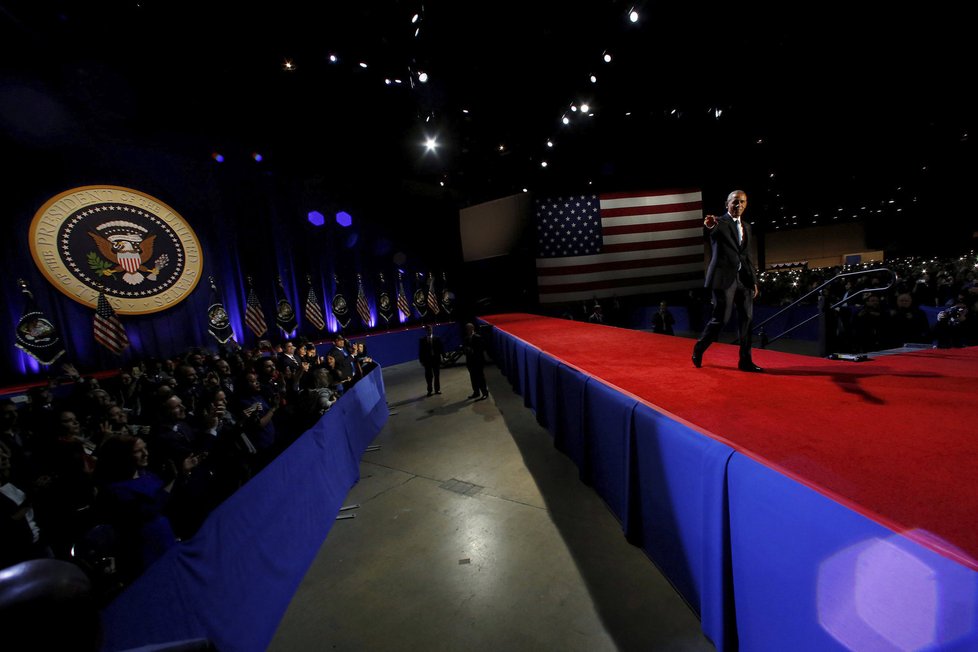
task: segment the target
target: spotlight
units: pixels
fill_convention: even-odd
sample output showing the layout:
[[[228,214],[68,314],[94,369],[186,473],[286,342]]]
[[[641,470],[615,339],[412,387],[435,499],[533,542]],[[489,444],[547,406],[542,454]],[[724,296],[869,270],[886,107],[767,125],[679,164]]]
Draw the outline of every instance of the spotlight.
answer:
[[[500,144],[498,148],[498,149],[500,152],[505,151],[505,146],[504,144]]]
[[[344,228],[352,226],[352,217],[347,211],[341,211],[336,214],[335,218],[337,223]]]
[[[419,14],[414,14],[411,20],[411,23],[414,24],[419,20]]]
[[[572,112],[574,112],[578,111],[578,107],[577,106],[572,104],[571,107],[570,106]]]
[[[548,162],[546,161],[542,161],[541,163],[541,167],[545,168],[548,167]]]
[[[605,63],[609,63],[612,61],[612,57],[610,53],[605,52],[603,56],[603,59]]]
[[[567,126],[570,122],[569,118],[566,116],[565,115],[562,119],[562,123]]]
[[[213,152],[211,156],[212,156],[213,160],[217,162],[218,163],[223,163],[225,159],[223,155],[217,152]]]
[[[254,152],[253,154],[252,152],[252,157],[255,162],[261,162],[263,161],[263,157],[260,153],[256,152]]]
[[[283,64],[283,70],[290,72],[294,72],[296,68],[295,64],[290,60],[286,59]]]
[[[550,148],[554,147],[552,140],[548,140],[547,143],[546,142],[548,148]]]
[[[580,108],[580,109],[583,113],[587,113],[591,110],[588,104],[582,104]]]
[[[438,144],[435,138],[427,137],[425,143],[426,151],[433,151],[437,148]]]
[[[319,227],[323,226],[325,223],[325,219],[323,214],[317,211],[312,211],[307,214],[307,220],[313,225]]]
[[[428,74],[424,72],[420,72],[418,76],[419,83],[420,82],[425,84],[428,80]]]
[[[595,75],[591,75],[590,77],[590,81],[593,83],[597,83],[597,79]]]
[[[523,188],[522,191],[523,192],[525,193],[528,192],[528,188]],[[975,266],[978,267],[978,265]]]
[[[337,55],[333,54],[329,54],[329,61],[332,63],[337,63],[338,59]]]
[[[634,8],[630,10],[629,14],[629,18],[630,22],[634,23],[638,22],[639,18],[639,13]]]
[[[360,62],[359,65],[361,68],[366,69],[368,66],[368,64],[364,62]]]

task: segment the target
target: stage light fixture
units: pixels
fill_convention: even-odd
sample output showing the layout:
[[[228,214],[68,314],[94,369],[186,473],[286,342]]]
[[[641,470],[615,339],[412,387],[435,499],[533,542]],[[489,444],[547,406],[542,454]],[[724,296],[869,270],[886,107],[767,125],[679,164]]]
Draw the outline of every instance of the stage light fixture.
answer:
[[[612,57],[610,53],[606,52],[605,52],[603,56],[603,59],[605,63],[609,63],[612,61]]]
[[[329,61],[332,63],[337,63],[338,59],[337,55],[333,54],[329,54]]]
[[[422,83],[426,83],[428,80],[428,74],[425,72],[420,72],[418,76],[418,80]]]
[[[261,162],[263,161],[263,157],[260,153],[256,152],[252,152],[252,157],[255,162]]]
[[[554,144],[551,139],[547,141],[547,147],[549,148],[553,148],[554,146]]]
[[[434,151],[438,146],[436,139],[431,137],[427,137],[425,141],[425,145],[426,151]]]
[[[630,22],[634,23],[638,22],[639,18],[639,13],[633,8],[632,8],[629,13],[629,18]]]
[[[414,24],[419,20],[419,14],[415,13],[417,14],[414,14],[411,20],[411,23]]]
[[[346,228],[352,226],[352,216],[348,212],[344,211],[339,211],[335,216],[336,222],[342,227]]]
[[[319,227],[323,226],[325,223],[325,217],[321,212],[317,211],[312,211],[307,214],[307,220],[313,225]]]
[[[583,113],[587,113],[591,110],[588,104],[582,104],[580,108],[580,109]]]
[[[212,156],[213,160],[217,162],[218,163],[223,163],[225,159],[223,155],[217,152],[213,152],[211,156]]]
[[[360,62],[359,65],[361,68],[366,69],[368,66],[369,65],[365,62]]]
[[[562,123],[565,125],[569,124],[570,122],[569,118],[566,116],[565,115],[562,119]]]
[[[287,59],[283,63],[283,70],[290,72],[294,72],[296,68],[295,64],[291,60]]]
[[[591,75],[590,78],[591,83],[595,83],[597,82],[597,78],[595,75]]]
[[[541,167],[545,168],[548,167],[548,162],[546,161],[541,161]]]
[[[571,111],[574,112],[578,111],[578,107],[576,105],[572,104],[570,107]]]

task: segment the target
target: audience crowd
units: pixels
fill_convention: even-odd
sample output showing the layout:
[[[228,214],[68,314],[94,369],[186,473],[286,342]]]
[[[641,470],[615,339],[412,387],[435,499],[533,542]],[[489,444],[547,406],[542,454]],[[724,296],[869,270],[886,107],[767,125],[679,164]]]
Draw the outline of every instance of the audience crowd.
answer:
[[[863,271],[871,273],[841,278],[802,302],[816,305],[820,300],[827,307],[839,304],[829,312],[827,339],[831,350],[843,352],[869,352],[899,347],[909,343],[935,344],[940,347],[978,345],[978,258],[972,253],[955,259],[919,258],[890,259],[884,262],[813,269],[801,268],[765,272],[761,276],[761,293],[757,301],[775,305],[788,305],[840,274]],[[932,328],[923,307],[937,311],[936,325]],[[891,282],[891,275],[884,268],[895,273],[895,283],[885,291],[862,292],[869,289],[885,287]]]
[[[194,349],[171,360],[150,359],[125,367],[118,376],[102,380],[82,377],[66,363],[60,387],[53,383],[30,390],[28,404],[20,409],[11,399],[0,400],[0,569],[27,559],[50,557],[73,560],[87,570],[106,598],[111,597],[177,541],[191,537],[212,510],[320,418],[344,391],[375,366],[362,342],[352,343],[338,335],[323,356],[312,342],[291,341],[275,347],[264,340],[257,350],[223,347],[218,355]]]

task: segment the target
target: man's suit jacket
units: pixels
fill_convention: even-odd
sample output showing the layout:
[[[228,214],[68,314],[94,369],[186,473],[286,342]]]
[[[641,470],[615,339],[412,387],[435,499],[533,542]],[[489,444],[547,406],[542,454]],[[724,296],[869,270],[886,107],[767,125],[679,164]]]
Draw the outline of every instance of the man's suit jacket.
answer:
[[[732,217],[727,213],[718,218],[717,225],[709,231],[711,243],[712,256],[706,277],[705,287],[716,289],[724,289],[730,287],[737,280],[738,266],[742,282],[749,288],[753,288],[757,283],[757,276],[753,265],[750,260],[750,245],[751,237],[748,223],[741,218],[744,235],[743,243],[740,244],[736,226]]]
[[[426,337],[421,338],[419,342],[419,361],[424,367],[439,366],[441,356],[444,352],[443,343],[439,337],[434,336],[430,345]]]

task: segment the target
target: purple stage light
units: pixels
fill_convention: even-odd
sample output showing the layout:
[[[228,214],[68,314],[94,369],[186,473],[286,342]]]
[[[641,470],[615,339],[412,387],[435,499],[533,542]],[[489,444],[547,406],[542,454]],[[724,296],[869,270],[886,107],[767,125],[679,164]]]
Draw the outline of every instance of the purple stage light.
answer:
[[[223,163],[225,159],[223,155],[217,152],[213,152],[215,153],[212,153],[212,157],[215,161],[219,163]]]
[[[260,162],[263,160],[263,156],[259,153],[255,151],[252,155],[252,159],[253,158],[255,162]]]
[[[309,222],[315,226],[320,227],[325,224],[325,218],[323,214],[317,211],[312,211],[308,213],[307,218]]]
[[[352,224],[352,216],[348,213],[344,211],[341,211],[336,214],[336,221],[340,226],[345,227],[350,227]]]

